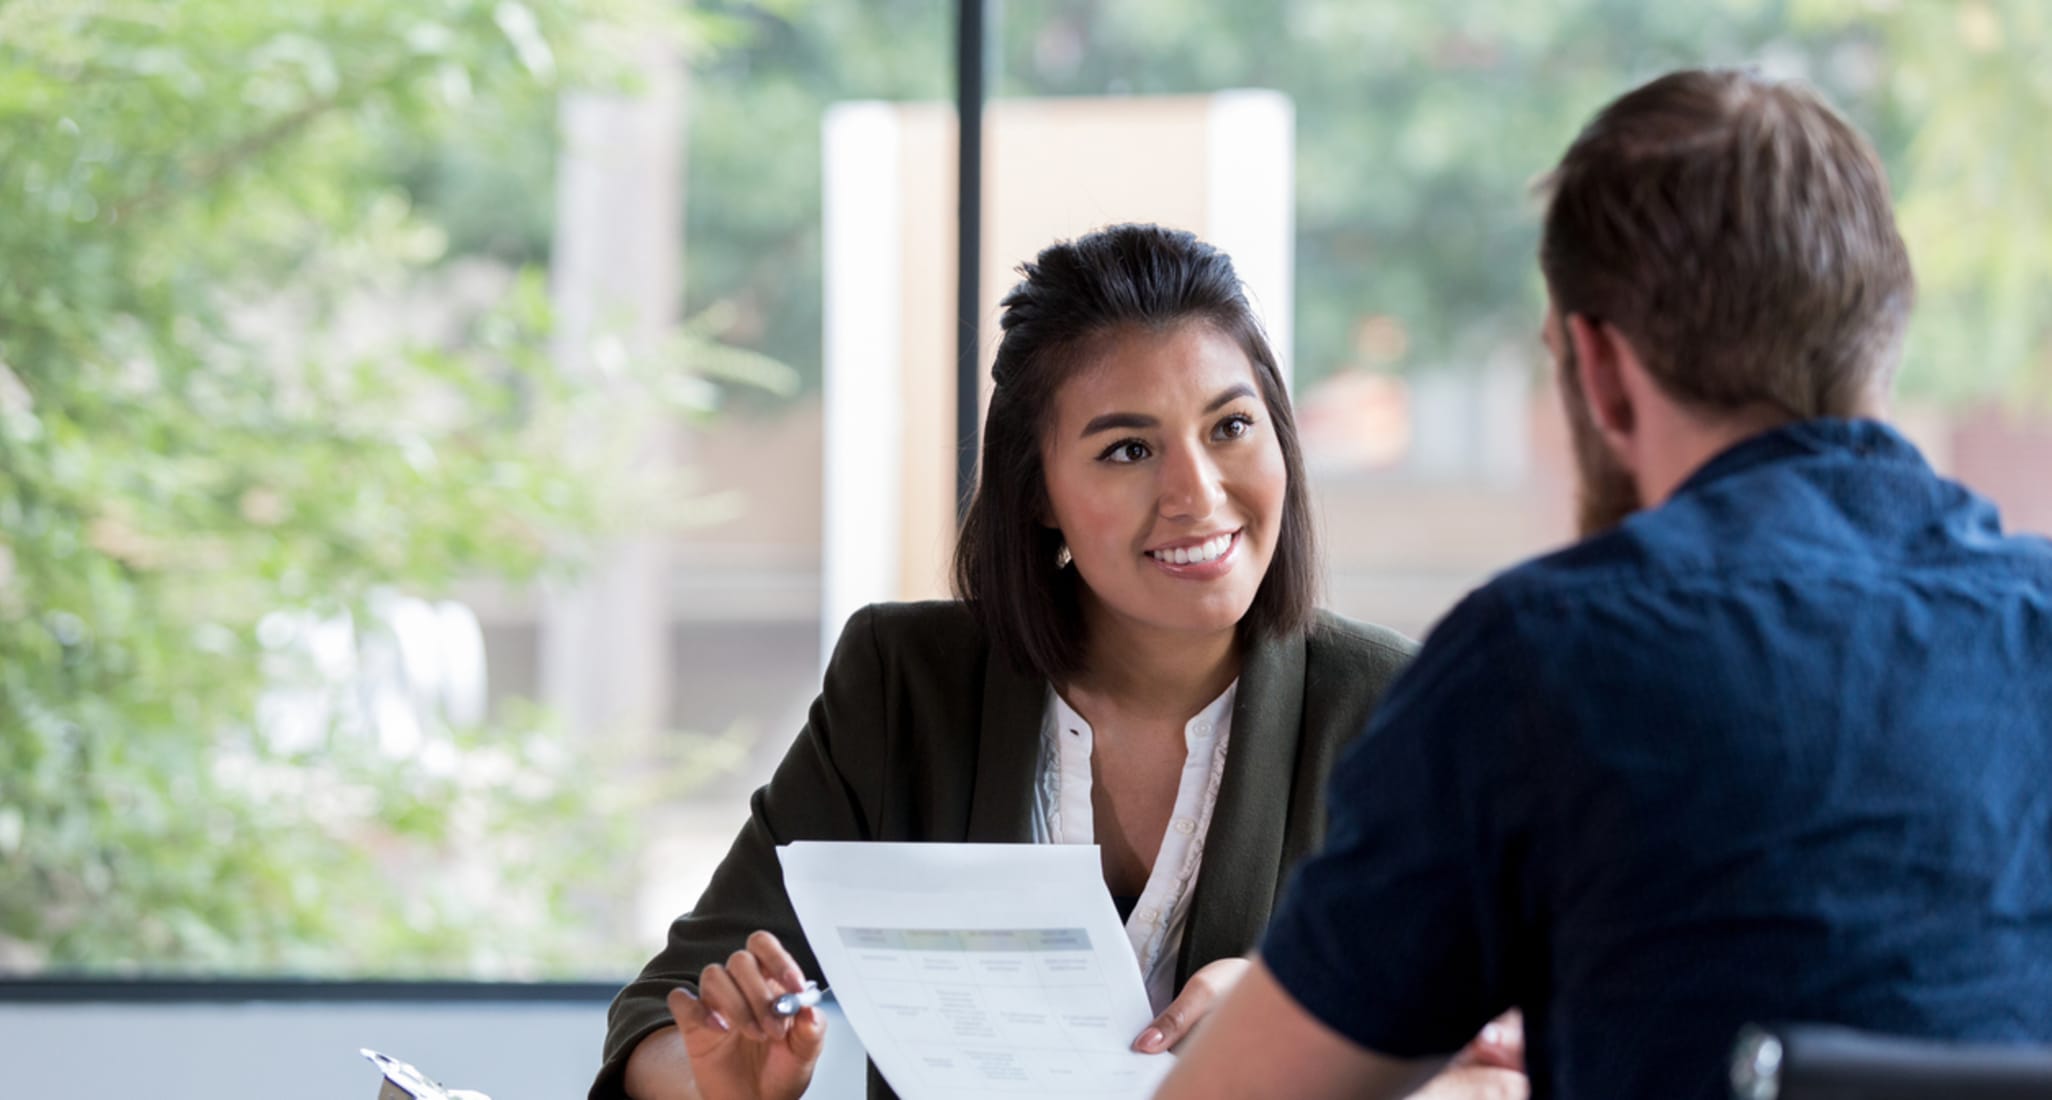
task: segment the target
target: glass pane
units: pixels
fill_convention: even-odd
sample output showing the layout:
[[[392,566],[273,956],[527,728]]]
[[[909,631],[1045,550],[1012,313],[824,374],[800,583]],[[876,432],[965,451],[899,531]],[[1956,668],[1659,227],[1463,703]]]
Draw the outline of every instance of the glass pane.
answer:
[[[910,0],[671,5],[634,0],[186,2],[138,18],[50,5],[0,5],[0,12],[0,615],[0,971],[31,973],[623,978],[656,948],[666,920],[690,906],[805,714],[835,622],[823,622],[827,281],[823,129],[835,104],[871,100],[946,106],[953,58],[950,6]],[[1293,110],[1291,363],[1337,611],[1419,634],[1473,583],[1570,535],[1571,470],[1541,345],[1534,183],[1593,109],[1639,79],[1680,64],[1749,62],[1812,81],[1874,138],[1891,173],[1921,286],[1896,412],[1935,463],[1995,498],[2014,527],[2052,532],[2052,319],[2052,151],[1990,138],[2052,108],[2040,67],[2052,30],[2040,4],[2015,2],[1500,0],[1368,5],[1353,0],[1002,3],[994,89],[1007,102],[1117,103],[1254,88],[1282,93]],[[952,161],[941,146],[900,166],[926,248],[952,263]],[[951,485],[946,444],[906,452],[906,484]],[[953,317],[951,268],[905,300],[906,315]],[[906,440],[946,431],[929,393],[902,410]],[[945,591],[923,563],[905,593]],[[682,62],[643,47],[674,33]]]

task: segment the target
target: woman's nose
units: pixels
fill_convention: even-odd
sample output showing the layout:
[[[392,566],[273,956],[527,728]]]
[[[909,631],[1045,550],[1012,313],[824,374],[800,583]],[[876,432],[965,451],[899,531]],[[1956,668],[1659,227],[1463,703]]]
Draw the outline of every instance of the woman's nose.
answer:
[[[1178,448],[1170,453],[1161,468],[1163,481],[1160,488],[1159,511],[1163,517],[1200,519],[1209,516],[1224,499],[1221,473],[1209,455],[1197,448]]]

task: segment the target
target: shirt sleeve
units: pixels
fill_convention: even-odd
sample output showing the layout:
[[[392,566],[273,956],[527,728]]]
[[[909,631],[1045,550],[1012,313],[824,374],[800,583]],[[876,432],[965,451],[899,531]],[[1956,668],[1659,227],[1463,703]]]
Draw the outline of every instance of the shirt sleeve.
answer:
[[[1391,1057],[1416,1058],[1452,1054],[1513,1002],[1523,906],[1519,898],[1525,849],[1522,800],[1532,785],[1515,783],[1524,766],[1519,748],[1526,738],[1520,646],[1500,602],[1486,588],[1459,605],[1436,629],[1336,767],[1328,785],[1332,819],[1323,849],[1298,869],[1261,945],[1264,962],[1292,997],[1324,1024],[1363,1047]]]

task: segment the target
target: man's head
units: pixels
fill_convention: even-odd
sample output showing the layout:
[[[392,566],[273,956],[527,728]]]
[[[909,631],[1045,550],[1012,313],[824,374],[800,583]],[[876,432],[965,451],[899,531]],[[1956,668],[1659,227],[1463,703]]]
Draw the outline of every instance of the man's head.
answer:
[[[1870,415],[1884,406],[1915,291],[1906,249],[1896,229],[1885,174],[1871,146],[1810,90],[1742,71],[1682,71],[1658,78],[1611,103],[1580,133],[1544,185],[1548,200],[1539,258],[1551,298],[1548,339],[1560,360],[1560,380],[1583,477],[1584,533],[1609,527],[1640,505],[1642,474],[1630,435],[1639,424],[1633,394],[1667,402],[1693,423],[1757,426],[1812,417]],[[1634,377],[1612,377],[1620,358]]]

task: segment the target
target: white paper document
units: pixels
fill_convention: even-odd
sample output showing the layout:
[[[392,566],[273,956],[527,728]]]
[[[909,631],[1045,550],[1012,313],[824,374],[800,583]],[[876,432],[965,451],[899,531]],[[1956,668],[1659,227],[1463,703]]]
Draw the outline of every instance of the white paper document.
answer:
[[[945,1100],[988,1095],[1016,1098],[1145,1098],[1174,1064],[1171,1054],[1134,1054],[1129,1045],[1153,1018],[1133,950],[1101,878],[1098,848],[1088,845],[998,845],[798,842],[779,849],[786,889],[828,984],[868,1054],[903,1100]]]

